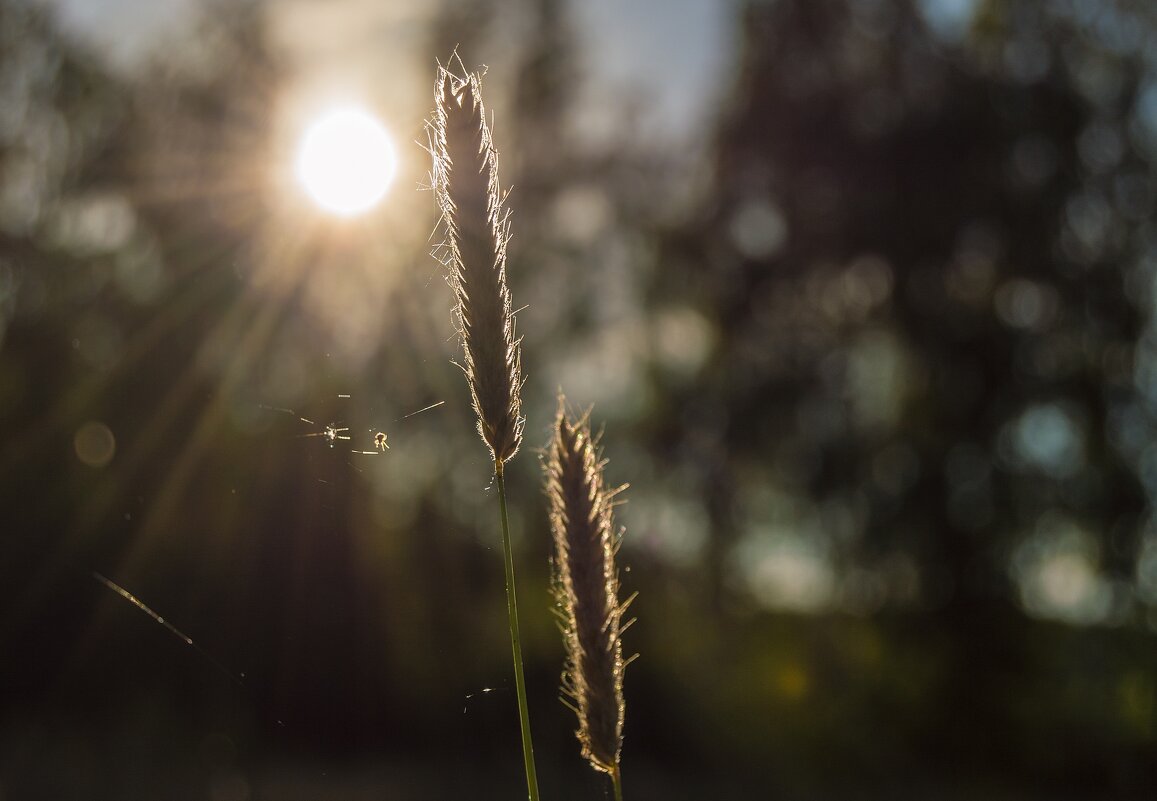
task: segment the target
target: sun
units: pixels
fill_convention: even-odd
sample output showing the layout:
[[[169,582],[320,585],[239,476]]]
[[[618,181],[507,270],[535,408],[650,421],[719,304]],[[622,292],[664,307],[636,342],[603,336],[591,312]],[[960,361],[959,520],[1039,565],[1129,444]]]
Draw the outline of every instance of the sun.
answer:
[[[380,201],[390,186],[396,169],[396,158],[390,135],[380,121],[362,109],[351,107],[331,110],[314,121],[304,133],[297,154],[296,175],[309,197],[323,209],[339,216],[349,217],[368,211]]]

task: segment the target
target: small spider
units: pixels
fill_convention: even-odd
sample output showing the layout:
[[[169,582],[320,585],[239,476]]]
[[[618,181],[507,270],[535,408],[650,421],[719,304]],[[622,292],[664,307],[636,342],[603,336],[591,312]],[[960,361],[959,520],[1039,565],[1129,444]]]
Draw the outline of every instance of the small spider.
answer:
[[[349,427],[339,428],[332,425],[327,425],[324,435],[331,449],[337,440],[344,440],[349,441],[351,437],[342,433],[349,431]]]
[[[304,437],[324,437],[331,448],[333,448],[338,440],[348,441],[352,438],[344,432],[349,432],[349,427],[338,427],[333,424],[328,424],[323,431],[300,435]],[[298,418],[303,421],[312,425],[317,424],[305,418]]]
[[[389,448],[387,441],[387,435],[383,432],[379,431],[375,435],[373,440],[375,449],[379,450],[383,452]]]

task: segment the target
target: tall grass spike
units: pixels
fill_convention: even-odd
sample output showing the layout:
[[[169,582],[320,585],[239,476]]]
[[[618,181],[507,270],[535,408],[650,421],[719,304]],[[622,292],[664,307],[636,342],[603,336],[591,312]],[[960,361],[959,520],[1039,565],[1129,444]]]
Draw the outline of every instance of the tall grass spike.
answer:
[[[618,601],[619,583],[615,562],[619,538],[614,529],[613,512],[614,498],[624,487],[609,490],[604,483],[602,459],[597,438],[592,436],[587,416],[575,421],[567,415],[562,397],[545,460],[546,484],[555,549],[556,593],[567,656],[562,688],[578,718],[577,736],[584,756],[595,769],[611,774],[617,785],[625,708],[622,685],[625,663],[622,654],[623,615],[626,605]]]
[[[509,214],[503,207],[497,169],[497,157],[481,96],[480,74],[474,72],[461,77],[440,66],[436,79],[435,92],[436,103],[431,148],[434,158],[433,184],[446,229],[446,252],[451,269],[450,280],[457,299],[455,317],[464,348],[464,367],[478,419],[478,431],[492,452],[497,472],[517,452],[522,440],[524,422],[521,416],[520,395],[522,382],[520,341],[517,337],[506,278],[506,246],[509,239]]]

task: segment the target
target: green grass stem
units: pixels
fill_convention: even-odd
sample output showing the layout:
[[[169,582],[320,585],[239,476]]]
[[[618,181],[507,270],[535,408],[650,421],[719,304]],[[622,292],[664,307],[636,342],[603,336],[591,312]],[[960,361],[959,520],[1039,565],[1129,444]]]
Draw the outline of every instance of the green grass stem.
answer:
[[[496,465],[496,477],[501,514],[502,540],[504,555],[505,577],[508,615],[515,675],[515,682],[520,721],[523,752],[529,801],[540,801],[534,758],[524,673],[518,617],[514,567],[509,525],[507,501],[502,462],[498,461]]]

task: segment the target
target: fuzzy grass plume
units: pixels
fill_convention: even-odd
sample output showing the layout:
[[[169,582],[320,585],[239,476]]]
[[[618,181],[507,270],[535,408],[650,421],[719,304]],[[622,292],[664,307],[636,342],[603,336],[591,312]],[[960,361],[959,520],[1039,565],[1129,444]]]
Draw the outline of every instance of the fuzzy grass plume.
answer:
[[[506,281],[506,247],[509,237],[509,214],[503,207],[497,171],[497,158],[482,101],[479,73],[471,73],[462,78],[439,66],[435,87],[435,110],[431,147],[434,158],[434,189],[447,232],[446,247],[457,304],[455,315],[464,348],[464,364],[481,435],[491,451],[498,474],[521,444],[524,422],[520,415],[521,365],[520,341],[515,335],[512,308]]]
[[[609,773],[615,785],[616,797],[620,797],[619,770],[625,707],[622,688],[624,669],[621,635],[629,623],[622,621],[627,603],[618,602],[619,584],[615,561],[619,538],[614,529],[613,512],[614,498],[624,487],[608,489],[603,480],[603,465],[597,437],[592,437],[587,416],[575,421],[568,417],[562,398],[545,460],[546,486],[550,509],[550,521],[555,545],[556,591],[567,655],[562,688],[579,720],[578,736],[584,756],[595,769]]]
[[[456,303],[455,315],[464,348],[464,368],[478,420],[478,430],[492,453],[499,502],[509,627],[529,801],[539,800],[519,630],[515,576],[503,465],[520,449],[524,423],[520,413],[521,369],[520,340],[515,336],[513,315],[506,279],[506,247],[509,237],[509,215],[503,208],[497,169],[497,158],[482,102],[479,73],[458,76],[439,66],[435,86],[435,112],[430,134],[434,189],[447,233],[446,245]]]

